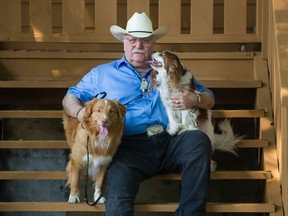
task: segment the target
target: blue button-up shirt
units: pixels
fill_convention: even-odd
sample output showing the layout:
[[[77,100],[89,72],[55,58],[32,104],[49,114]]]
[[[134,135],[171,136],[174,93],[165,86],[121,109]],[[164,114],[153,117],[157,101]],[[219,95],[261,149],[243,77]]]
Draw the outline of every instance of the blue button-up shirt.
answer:
[[[150,90],[150,74],[151,70],[147,72],[144,76],[149,85],[147,91],[143,93],[140,88],[143,77],[129,64],[124,55],[121,59],[97,66],[87,73],[77,85],[69,88],[66,94],[73,94],[83,102],[86,102],[94,98],[99,92],[107,92],[106,98],[109,99],[116,100],[125,105],[127,110],[125,118],[125,124],[124,135],[130,135],[144,133],[148,127],[154,124],[161,124],[165,129],[168,123],[168,118],[161,100],[159,91],[155,89]],[[203,86],[196,79],[196,86],[198,91],[207,91],[213,94],[212,91]]]

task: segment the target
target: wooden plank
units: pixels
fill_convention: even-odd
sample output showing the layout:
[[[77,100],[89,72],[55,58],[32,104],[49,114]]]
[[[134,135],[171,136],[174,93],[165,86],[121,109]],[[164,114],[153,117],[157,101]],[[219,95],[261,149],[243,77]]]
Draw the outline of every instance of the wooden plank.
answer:
[[[66,34],[84,33],[85,29],[85,0],[63,0],[62,4],[63,16],[63,33]]]
[[[34,180],[63,180],[67,179],[67,173],[64,171],[0,171],[0,179],[3,180]]]
[[[266,166],[274,166],[276,168],[275,164],[269,164],[270,160],[270,157],[278,157],[278,161],[274,161],[278,163],[280,177],[282,200],[284,215],[288,215],[288,155],[287,147],[288,139],[287,133],[288,117],[287,113],[288,105],[288,69],[287,65],[288,53],[288,46],[287,42],[288,34],[288,1],[275,0],[273,1],[268,1],[270,7],[269,16],[269,40],[268,45],[270,49],[269,54],[270,59],[269,66],[270,66],[269,75],[270,83],[274,83],[270,87],[273,96],[272,100],[274,120],[273,123],[276,134],[276,143],[270,151],[265,153],[265,157],[268,158]],[[272,193],[274,189],[271,181],[268,192],[266,191],[270,199],[276,198],[279,190],[278,185],[276,188],[277,192],[273,197]],[[275,154],[275,148],[278,155]]]
[[[277,137],[278,143],[277,141],[277,146],[279,161],[279,170],[281,174],[281,181],[282,197],[284,209],[284,212],[288,212],[288,161],[287,157],[288,153],[288,145],[287,147],[288,140],[288,136],[286,132],[287,130],[288,132],[288,88],[283,88],[282,86],[281,91],[281,103],[282,105],[280,109],[281,115],[280,122],[278,123],[281,130],[278,135]],[[288,4],[287,6],[287,11],[288,9]],[[281,145],[278,144],[281,143]]]
[[[30,19],[31,29],[33,33],[36,37],[36,41],[40,41],[38,40],[37,39],[37,35],[43,36],[43,34],[51,34],[52,32],[52,5],[51,0],[40,0],[42,1],[36,0],[30,0]]]
[[[67,80],[33,80],[5,81],[0,81],[0,88],[67,88],[71,86],[73,86],[79,82],[78,78],[71,77],[71,79]],[[239,81],[233,80],[200,80],[202,84],[209,88],[261,88],[262,86],[262,81],[260,80],[243,80],[245,81],[237,80]]]
[[[256,179],[272,179],[273,177],[270,171],[262,171],[256,170],[258,171],[216,171],[211,173],[211,179],[214,180],[227,179],[231,180],[244,179],[251,179],[249,180]],[[165,175],[158,175],[151,178],[151,179],[160,180],[180,180],[181,178],[182,177],[178,174],[167,174]]]
[[[224,34],[233,35],[246,35],[246,29],[247,9],[247,0],[236,0],[238,1],[225,0],[224,3]]]
[[[266,182],[265,193],[265,200],[275,203],[279,208],[283,208],[281,193],[279,166],[277,152],[277,147],[275,142],[276,138],[275,137],[275,133],[273,123],[273,116],[269,81],[267,64],[266,60],[263,60],[261,56],[257,55],[255,58],[255,70],[254,70],[256,78],[262,78],[264,86],[257,91],[255,106],[257,108],[265,107],[268,111],[266,117],[260,119],[259,132],[259,137],[264,139],[268,139],[270,144],[268,148],[263,149],[262,155],[263,161],[263,168],[271,170],[274,177],[272,180]],[[280,211],[277,215],[281,216],[283,215]]]
[[[263,148],[268,147],[269,143],[270,142],[266,139],[260,140],[262,139],[257,139],[253,140],[249,139],[250,140],[242,140],[236,144],[236,147],[239,148]]]
[[[150,16],[149,3],[151,1],[143,0],[136,0],[138,1],[132,0],[127,0],[127,17],[129,18],[136,12],[140,13],[144,12],[148,15],[146,16]]]
[[[71,86],[74,86],[80,80],[75,80],[74,82],[72,78],[71,80],[48,80],[44,81],[40,80],[30,80],[12,81],[0,81],[0,88],[54,88],[52,89],[59,88],[67,88]]]
[[[0,34],[3,33],[18,33],[22,32],[21,4],[21,0],[12,0],[6,1],[2,0],[1,2],[0,0]]]
[[[264,117],[264,110],[212,110],[213,116],[215,118],[253,118]]]
[[[237,80],[200,80],[203,85],[209,88],[261,88],[262,86],[262,81],[260,80],[249,80],[245,81]]]
[[[207,1],[199,0],[195,0],[191,1],[191,22],[190,27],[192,36],[193,35],[212,35],[213,33],[213,8],[214,1],[212,0],[205,0]]]
[[[66,140],[1,140],[0,143],[0,149],[69,149],[68,145]]]
[[[95,8],[94,6],[95,14],[95,34],[100,35],[107,35],[111,36],[110,30],[110,26],[117,24],[117,0],[104,0],[106,1],[100,0],[95,0]]]
[[[105,212],[105,204],[98,204],[92,207],[88,205],[84,202],[75,204],[70,204],[67,202],[0,202],[0,207],[1,211],[6,212],[47,212],[51,211],[66,212]],[[276,211],[275,205],[268,203],[208,203],[206,208],[208,212],[231,212],[254,213],[258,212],[261,213],[270,213]],[[135,203],[134,208],[136,212],[173,212],[178,208],[178,203],[140,204]]]
[[[124,52],[116,52],[112,51],[108,52],[81,52],[73,51],[75,52],[57,51],[49,51],[41,50],[43,51],[21,50],[22,51],[16,50],[17,51],[11,50],[0,50],[0,58],[7,59],[25,59],[29,58],[40,59],[45,59],[49,58],[56,59],[102,59],[113,60],[117,58],[121,58]],[[220,60],[224,61],[231,60],[253,60],[255,55],[258,53],[250,52],[175,52],[180,59],[185,60]]]
[[[1,110],[0,113],[0,118],[45,118],[51,119],[49,118],[62,118],[62,111],[60,110],[13,110],[15,111],[9,110]]]
[[[95,33],[87,32],[84,34],[77,34],[71,35],[59,34],[55,34],[25,33],[20,33],[10,34],[6,33],[0,34],[0,39],[1,41],[9,39],[10,42],[35,42],[35,40],[38,42],[57,42],[86,43],[105,43],[117,44],[122,43],[115,39],[111,34],[107,35],[95,35]],[[257,43],[261,44],[261,37],[255,34],[239,35],[227,35],[215,34],[211,36],[203,35],[174,34],[169,30],[168,34],[160,39],[156,41],[156,43],[163,44],[170,43],[174,44],[189,43],[194,43],[198,44],[205,43],[210,43],[214,44],[221,43]],[[160,24],[161,26],[168,25],[170,30],[170,24],[164,21],[163,24]],[[169,17],[174,17],[173,15]],[[167,1],[163,0],[161,1]]]
[[[68,145],[66,140],[0,140],[0,149],[69,149]],[[255,139],[257,140],[253,140],[249,139],[251,140],[242,140],[238,143],[236,144],[237,148],[263,148],[268,146],[268,140],[261,140]]]
[[[276,206],[272,203],[227,203],[218,203],[220,204],[214,203],[208,203],[207,206],[207,212],[223,212],[221,213],[230,212],[235,212],[249,213],[247,212],[254,213],[261,213],[259,212],[266,213],[274,213],[276,210]]]
[[[0,110],[0,118],[52,118],[62,118],[62,111],[60,110]],[[215,118],[255,118],[264,117],[264,110],[212,110],[213,116]]]
[[[67,179],[67,173],[64,171],[0,171],[0,180],[34,180],[32,179],[39,180],[63,180]],[[258,170],[254,171],[216,171],[211,173],[211,180],[217,180],[222,179],[237,180],[241,179],[242,180],[246,179],[247,180],[254,180],[261,179],[263,180],[272,179],[272,175],[270,171],[261,171]],[[151,178],[151,179],[156,180],[180,180],[181,178],[179,174],[168,174],[164,175],[158,175]],[[83,174],[82,179],[86,178]]]
[[[269,29],[269,26],[271,28],[268,23],[269,21],[269,1],[256,0],[256,25],[255,34],[260,35],[262,43],[261,44],[261,51],[262,59],[269,59],[268,52],[269,47],[268,49],[269,44],[271,47],[271,42],[268,41],[269,35],[270,33],[271,35],[271,30],[267,30]],[[266,33],[269,32],[269,34]]]
[[[167,26],[169,29],[169,33],[168,31],[167,35],[180,35],[181,33],[181,0],[159,0],[159,15],[158,19],[159,23],[159,26]],[[164,38],[167,37],[166,35]]]

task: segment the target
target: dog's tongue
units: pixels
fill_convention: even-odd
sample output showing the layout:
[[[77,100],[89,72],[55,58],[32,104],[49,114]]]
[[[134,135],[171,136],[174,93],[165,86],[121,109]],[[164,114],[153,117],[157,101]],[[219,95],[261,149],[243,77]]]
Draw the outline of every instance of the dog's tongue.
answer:
[[[152,60],[150,61],[146,61],[146,63],[152,65],[156,67],[161,67],[162,65],[162,63],[158,61]]]
[[[100,126],[100,134],[102,137],[106,137],[108,134],[108,128],[104,126]]]

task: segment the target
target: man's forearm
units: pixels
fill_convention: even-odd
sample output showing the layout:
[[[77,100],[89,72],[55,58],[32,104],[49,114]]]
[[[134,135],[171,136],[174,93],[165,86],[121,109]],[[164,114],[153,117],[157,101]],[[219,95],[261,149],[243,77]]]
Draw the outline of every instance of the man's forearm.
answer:
[[[71,94],[67,94],[63,99],[62,104],[64,109],[67,114],[75,118],[77,118],[77,116],[79,112],[83,107],[83,105],[79,99],[73,95]]]

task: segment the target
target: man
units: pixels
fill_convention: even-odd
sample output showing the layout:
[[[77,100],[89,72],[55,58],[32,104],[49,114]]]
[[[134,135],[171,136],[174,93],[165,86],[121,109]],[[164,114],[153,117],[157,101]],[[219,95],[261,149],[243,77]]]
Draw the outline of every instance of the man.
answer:
[[[211,144],[207,135],[198,130],[185,132],[175,136],[171,136],[165,131],[150,136],[146,135],[155,133],[151,128],[156,125],[161,128],[166,128],[168,119],[158,91],[150,88],[150,76],[151,68],[148,63],[154,50],[154,42],[168,32],[167,28],[161,27],[154,32],[150,18],[144,13],[135,13],[129,20],[125,29],[115,25],[110,28],[111,33],[117,39],[124,42],[124,54],[122,58],[93,68],[76,86],[70,87],[63,101],[63,107],[67,113],[81,121],[85,112],[82,103],[90,100],[101,92],[107,93],[106,98],[119,101],[127,107],[124,135],[120,146],[107,173],[106,197],[106,215],[110,216],[123,215],[133,215],[133,203],[141,182],[146,179],[155,175],[176,172],[181,173],[182,181],[181,194],[178,208],[174,215],[205,215],[206,198],[210,176],[210,164]],[[173,101],[174,109],[189,109],[196,106],[206,109],[212,108],[214,104],[214,97],[212,92],[197,81],[197,89],[200,93],[200,101],[196,94],[185,89],[181,89],[181,95],[169,98]]]

